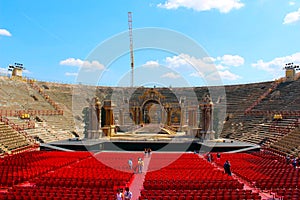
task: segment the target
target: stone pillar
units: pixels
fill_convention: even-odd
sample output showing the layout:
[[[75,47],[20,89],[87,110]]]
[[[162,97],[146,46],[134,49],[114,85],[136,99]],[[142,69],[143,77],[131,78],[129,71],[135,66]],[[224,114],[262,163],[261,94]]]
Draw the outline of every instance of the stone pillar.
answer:
[[[87,139],[99,139],[100,136],[102,136],[102,132],[100,128],[101,126],[101,103],[97,97],[95,97],[90,101],[88,111],[88,123],[87,132],[86,130],[87,135],[84,137]]]
[[[168,103],[166,106],[165,104],[165,108],[167,115],[166,123],[169,127],[171,124],[171,118],[172,112],[172,108]]]
[[[143,123],[143,116],[141,107],[139,107],[139,118],[138,123],[141,124]]]
[[[182,132],[183,126],[185,126],[185,101],[184,103],[185,98],[181,98],[180,105],[180,110],[181,108],[180,113],[180,129]]]
[[[105,103],[104,104],[103,108],[105,109],[105,118],[104,129],[103,129],[106,135],[110,137],[114,135],[115,133],[114,117],[113,114],[113,106],[111,100],[107,100],[103,102]]]
[[[120,127],[122,125],[124,125],[124,114],[123,109],[120,109],[119,112],[119,123]]]
[[[215,139],[215,133],[213,130],[213,104],[211,98],[207,95],[203,98],[203,102],[200,105],[201,118],[199,119],[201,120],[200,124],[202,129],[200,133],[203,140],[211,140]]]

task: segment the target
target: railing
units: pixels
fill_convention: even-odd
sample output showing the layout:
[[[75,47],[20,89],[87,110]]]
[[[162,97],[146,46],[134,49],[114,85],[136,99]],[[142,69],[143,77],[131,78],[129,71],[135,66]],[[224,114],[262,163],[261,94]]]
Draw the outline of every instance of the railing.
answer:
[[[272,110],[255,110],[257,111],[250,110],[252,111],[248,111],[247,114],[248,115],[261,116],[272,115],[272,116],[276,114],[280,114],[284,117],[293,116],[300,117],[300,110],[288,111],[284,110],[280,111]]]
[[[0,116],[19,117],[23,114],[36,115],[63,115],[63,110],[0,110]]]
[[[271,132],[275,133],[279,133],[281,135],[280,139],[283,135],[284,136],[288,134],[294,130],[295,130],[297,126],[298,127],[300,123],[299,124],[299,120],[296,119],[291,122],[282,126],[278,125],[278,122],[276,121],[272,123],[272,124],[269,128],[269,130],[270,134]],[[278,137],[277,140],[275,141],[278,141]]]
[[[35,122],[33,121],[29,121],[26,125],[24,124],[21,126],[12,122],[10,122],[10,120],[4,117],[0,116],[0,121],[6,123],[4,124],[9,126],[19,133],[23,135],[29,142],[34,143],[35,143],[35,140],[28,135],[24,130],[27,129],[31,129],[35,128]]]
[[[50,96],[45,93],[41,87],[35,84],[33,80],[28,80],[28,82],[31,86],[34,89],[42,96],[43,96],[44,99],[51,105],[52,105],[57,112],[58,115],[63,115],[63,110],[55,101],[50,98]]]

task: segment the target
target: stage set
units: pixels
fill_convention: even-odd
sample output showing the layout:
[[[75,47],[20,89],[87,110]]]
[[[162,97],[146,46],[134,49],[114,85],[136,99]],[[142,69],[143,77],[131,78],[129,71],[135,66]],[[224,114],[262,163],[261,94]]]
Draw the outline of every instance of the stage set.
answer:
[[[214,126],[218,126],[224,122],[214,118],[214,115],[220,115],[213,110],[215,106],[212,99],[208,93],[204,94],[200,101],[192,104],[185,96],[178,99],[169,89],[144,88],[140,88],[126,100],[121,103],[117,102],[118,106],[111,100],[105,100],[101,103],[97,97],[92,99],[86,113],[85,128],[84,133],[85,137],[54,142],[46,144],[41,144],[41,149],[57,149],[73,151],[75,150],[88,151],[144,151],[145,148],[150,148],[154,151],[184,151],[207,152],[258,151],[260,146],[249,143],[219,138],[218,133],[214,131]],[[225,104],[218,104],[217,107],[221,108]],[[221,109],[216,112],[223,112]],[[221,127],[217,127],[219,131]]]

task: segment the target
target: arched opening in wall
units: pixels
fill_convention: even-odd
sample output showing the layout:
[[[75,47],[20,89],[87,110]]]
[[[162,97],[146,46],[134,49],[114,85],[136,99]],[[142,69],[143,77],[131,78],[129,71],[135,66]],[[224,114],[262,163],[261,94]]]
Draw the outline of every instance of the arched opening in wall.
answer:
[[[166,113],[162,105],[157,101],[153,100],[149,100],[145,102],[142,107],[142,115],[143,123],[146,124],[156,124],[165,123],[165,119]]]

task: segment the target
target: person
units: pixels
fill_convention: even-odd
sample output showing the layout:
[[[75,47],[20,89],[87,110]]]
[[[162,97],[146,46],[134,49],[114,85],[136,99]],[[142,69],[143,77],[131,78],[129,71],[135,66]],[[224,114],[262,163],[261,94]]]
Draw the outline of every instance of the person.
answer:
[[[146,158],[148,151],[147,153],[147,149],[145,147],[144,150],[144,155]]]
[[[221,156],[219,152],[217,154],[217,161],[220,161],[220,158]]]
[[[211,154],[209,152],[207,155],[207,161],[209,162],[213,161],[211,159]]]
[[[151,149],[151,148],[148,148],[147,150],[148,156],[149,158],[152,150]]]
[[[227,173],[230,177],[232,175],[231,172],[231,168],[230,170],[231,166],[228,160],[226,160],[226,163],[225,161],[223,168],[224,166],[224,170],[226,174]]]
[[[133,168],[133,163],[131,157],[128,161],[128,164],[131,171]]]
[[[297,167],[297,161],[296,157],[292,160],[292,164],[295,170]]]
[[[127,200],[129,199],[130,200],[132,199],[132,193],[129,189],[129,187],[125,187],[124,199]]]
[[[124,200],[124,196],[121,189],[119,187],[118,191],[117,189],[116,200]]]
[[[142,173],[142,171],[144,163],[142,159],[140,157],[138,160],[138,173]]]
[[[287,154],[286,158],[286,162],[289,166],[290,162],[290,158],[289,154]]]

